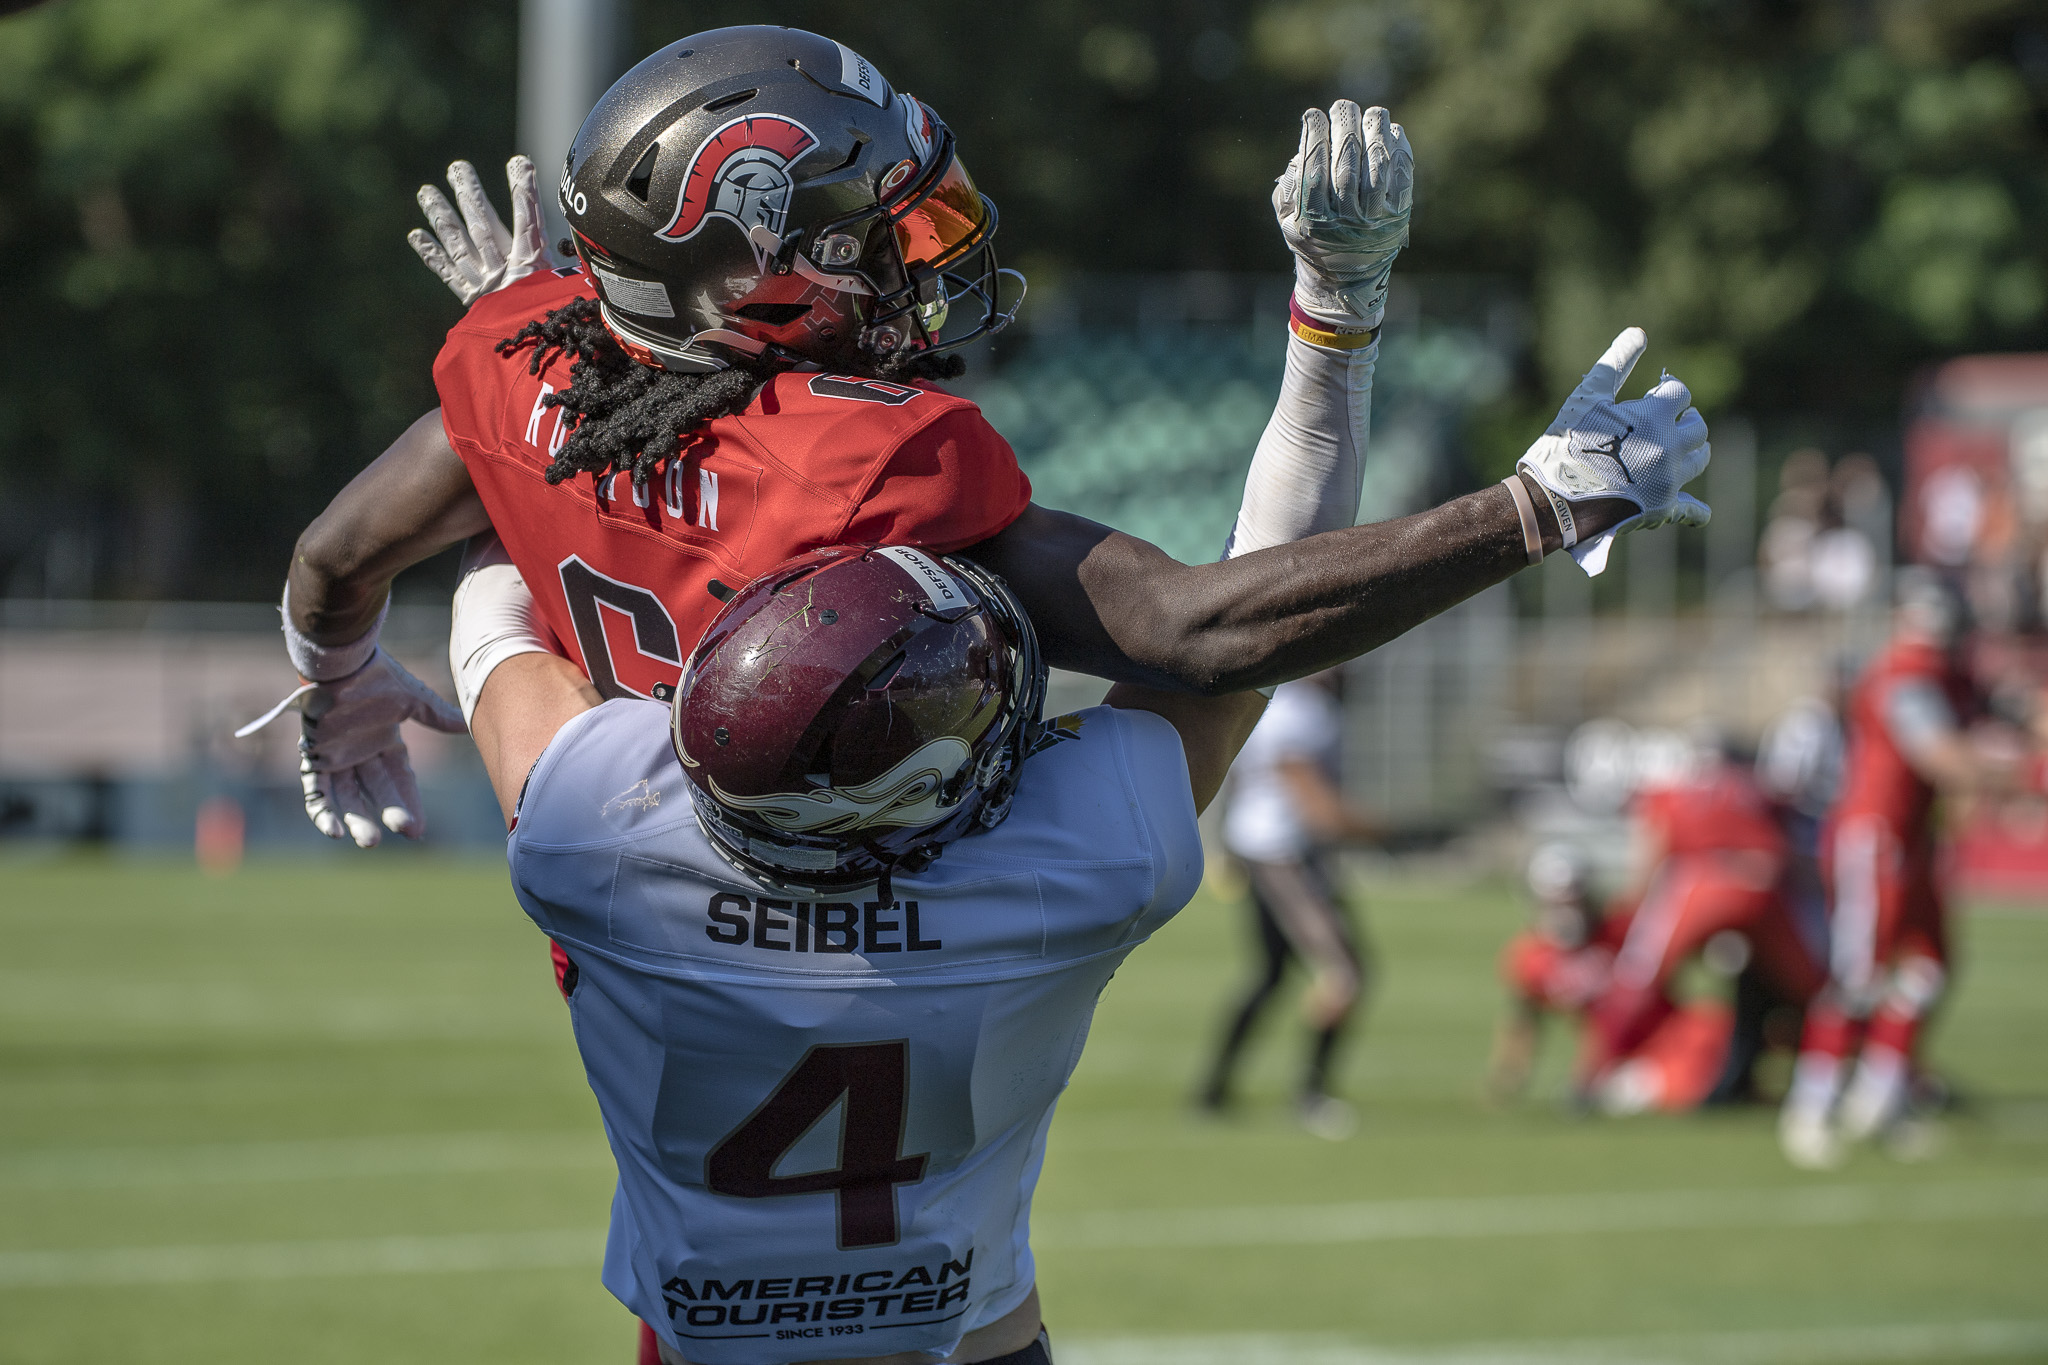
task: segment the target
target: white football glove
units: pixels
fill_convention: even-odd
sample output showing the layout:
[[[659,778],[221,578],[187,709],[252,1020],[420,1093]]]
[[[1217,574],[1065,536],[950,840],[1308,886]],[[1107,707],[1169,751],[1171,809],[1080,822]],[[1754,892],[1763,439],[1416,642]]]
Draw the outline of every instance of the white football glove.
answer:
[[[1692,406],[1688,388],[1668,373],[1643,398],[1617,402],[1621,386],[1648,346],[1644,331],[1631,327],[1622,332],[1566,401],[1555,420],[1516,465],[1544,488],[1558,517],[1566,548],[1590,577],[1603,571],[1615,536],[1666,523],[1703,527],[1711,516],[1707,505],[1680,490],[1706,468],[1711,455],[1706,422]],[[1605,498],[1621,498],[1639,507],[1638,514],[1588,540],[1579,540],[1570,504]]]
[[[442,279],[466,307],[483,295],[555,264],[545,242],[533,163],[522,154],[507,161],[506,172],[511,195],[513,222],[509,231],[491,204],[471,163],[459,159],[448,166],[447,178],[461,212],[460,220],[442,192],[431,184],[421,186],[416,197],[434,233],[414,228],[407,240],[425,264]]]
[[[347,677],[327,682],[305,682],[264,716],[235,732],[237,738],[251,734],[291,708],[301,712],[300,764],[305,810],[319,832],[333,839],[349,838],[365,849],[380,843],[383,829],[417,839],[424,831],[422,803],[399,727],[408,719],[447,733],[466,733],[463,715],[378,646],[367,664]]]
[[[1379,324],[1394,258],[1408,240],[1413,181],[1413,157],[1404,132],[1383,107],[1362,111],[1352,100],[1338,100],[1327,112],[1312,108],[1303,115],[1299,150],[1277,182],[1272,198],[1279,226],[1297,261],[1296,299],[1305,310],[1327,321],[1364,328]]]

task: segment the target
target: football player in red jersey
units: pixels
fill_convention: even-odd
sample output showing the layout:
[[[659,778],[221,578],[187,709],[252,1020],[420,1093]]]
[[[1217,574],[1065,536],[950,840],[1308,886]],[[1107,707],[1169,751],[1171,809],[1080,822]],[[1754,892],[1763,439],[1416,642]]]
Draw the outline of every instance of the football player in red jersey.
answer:
[[[1508,1010],[1497,1029],[1486,1077],[1486,1094],[1498,1103],[1513,1099],[1525,1091],[1535,1066],[1544,1021],[1554,1014],[1579,1019],[1605,990],[1611,975],[1615,949],[1625,929],[1625,918],[1603,915],[1592,897],[1585,856],[1567,844],[1553,843],[1540,846],[1530,858],[1525,880],[1535,903],[1530,925],[1512,937],[1499,956],[1498,971],[1509,992]]]
[[[555,641],[613,696],[672,677],[728,585],[808,547],[857,538],[971,550],[1025,601],[1055,664],[1142,683],[1221,694],[1299,676],[1371,647],[1560,547],[1596,570],[1617,533],[1707,515],[1681,488],[1706,464],[1706,427],[1676,379],[1624,404],[1617,390],[1646,342],[1635,328],[1620,337],[1503,485],[1401,521],[1335,531],[1355,517],[1364,417],[1387,277],[1407,229],[1410,164],[1399,128],[1346,102],[1304,116],[1302,148],[1275,192],[1276,213],[1298,264],[1287,375],[1224,562],[1190,567],[1096,523],[1036,507],[1008,448],[973,408],[926,383],[957,369],[950,350],[998,326],[993,207],[971,185],[944,124],[840,44],[795,30],[740,27],[682,39],[628,72],[585,121],[560,188],[580,267],[543,270],[530,212],[503,248],[472,206],[469,249],[445,251],[445,274],[476,302],[436,366],[444,401],[344,490],[299,541],[287,589],[286,641],[299,673],[307,811],[324,833],[365,843],[420,827],[397,722],[460,723],[377,648],[375,627],[396,571],[494,524],[535,593]],[[961,299],[983,305],[967,335],[938,332]]]
[[[1790,849],[1774,808],[1746,767],[1733,763],[1717,735],[1695,740],[1694,770],[1679,780],[1647,789],[1637,798],[1636,885],[1619,900],[1634,907],[1614,962],[1610,982],[1591,1011],[1589,1037],[1580,1075],[1581,1092],[1590,1095],[1602,1086],[1614,1066],[1636,1050],[1674,1008],[1667,989],[1676,971],[1720,933],[1738,933],[1748,946],[1750,964],[1776,996],[1799,1003],[1811,998],[1824,981],[1824,968],[1798,932],[1786,894]]]
[[[1825,1169],[1840,1163],[1845,1141],[1907,1136],[1906,1104],[1921,1025],[1945,992],[1948,958],[1946,910],[1936,862],[1935,809],[1937,796],[1960,798],[1999,788],[2008,774],[1970,746],[1964,727],[1980,710],[1980,699],[1961,664],[1962,608],[1954,593],[1928,570],[1906,569],[1899,574],[1892,637],[1853,687],[1845,714],[1846,749],[1840,794],[1822,833],[1822,863],[1831,894],[1830,979],[1808,1015],[1792,1085],[1780,1115],[1780,1144],[1788,1160],[1804,1169]],[[1856,1073],[1844,1088],[1845,1072],[1853,1059]]]

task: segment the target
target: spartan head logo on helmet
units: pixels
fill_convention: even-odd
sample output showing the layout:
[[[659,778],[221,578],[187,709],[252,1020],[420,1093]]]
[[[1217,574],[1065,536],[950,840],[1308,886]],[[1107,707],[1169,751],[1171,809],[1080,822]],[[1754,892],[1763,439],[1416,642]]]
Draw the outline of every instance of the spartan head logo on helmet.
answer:
[[[744,235],[759,224],[779,236],[783,231],[793,187],[788,167],[819,143],[817,138],[804,126],[780,116],[761,115],[738,118],[717,129],[698,149],[685,172],[672,220],[656,234],[667,241],[689,241],[713,218],[723,218],[735,224]]]

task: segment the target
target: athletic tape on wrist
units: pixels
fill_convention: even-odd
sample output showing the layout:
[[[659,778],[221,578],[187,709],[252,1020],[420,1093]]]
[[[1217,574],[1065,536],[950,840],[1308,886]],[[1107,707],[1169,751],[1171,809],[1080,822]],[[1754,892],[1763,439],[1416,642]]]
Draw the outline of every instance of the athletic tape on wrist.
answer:
[[[355,641],[339,646],[322,646],[297,629],[292,619],[288,581],[281,602],[282,627],[288,654],[301,678],[315,682],[332,682],[350,676],[367,664],[376,652],[380,630],[391,608],[388,597],[369,630]]]
[[[1524,539],[1527,563],[1532,566],[1542,562],[1544,555],[1541,533],[1534,506],[1519,473],[1512,473],[1501,482],[1509,490],[1517,510]]]
[[[1348,328],[1315,317],[1302,308],[1298,300],[1290,296],[1290,326],[1293,334],[1309,344],[1340,351],[1361,350],[1373,344],[1379,337],[1381,325],[1377,324],[1365,329]]]

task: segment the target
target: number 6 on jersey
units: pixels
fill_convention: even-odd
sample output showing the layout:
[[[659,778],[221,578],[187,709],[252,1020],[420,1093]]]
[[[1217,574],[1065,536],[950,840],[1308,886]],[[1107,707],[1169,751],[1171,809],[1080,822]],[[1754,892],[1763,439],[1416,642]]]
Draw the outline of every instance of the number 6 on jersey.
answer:
[[[894,1186],[922,1180],[929,1154],[901,1154],[907,1091],[907,1040],[850,1045],[814,1045],[765,1102],[712,1150],[706,1162],[705,1183],[715,1194],[751,1198],[833,1191],[837,1196],[838,1245],[842,1249],[890,1245],[900,1240]],[[775,1164],[844,1096],[838,1166],[832,1169],[787,1176],[773,1175]]]

